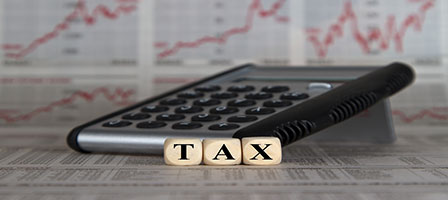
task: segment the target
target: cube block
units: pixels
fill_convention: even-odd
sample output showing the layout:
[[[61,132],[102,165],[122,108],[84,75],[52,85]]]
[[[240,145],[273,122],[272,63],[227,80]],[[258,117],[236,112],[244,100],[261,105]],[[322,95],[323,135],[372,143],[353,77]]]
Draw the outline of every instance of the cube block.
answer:
[[[242,143],[243,161],[244,164],[253,165],[275,165],[280,163],[282,159],[282,148],[280,140],[276,137],[248,137],[242,139]]]
[[[282,159],[282,147],[279,139],[275,137],[248,137],[241,140],[232,138],[223,138],[205,139],[202,141],[198,138],[174,138],[166,139],[164,145],[164,160],[167,165],[198,165],[202,163],[209,165],[236,165],[242,163],[250,165],[275,165],[280,163]]]
[[[164,145],[164,160],[167,165],[198,165],[201,163],[203,155],[203,148],[201,140],[197,138],[172,138],[170,139],[166,139]]]
[[[236,165],[241,163],[241,159],[242,155],[241,150],[241,142],[239,139],[231,138],[218,138],[214,139],[203,139],[203,151],[204,149],[203,160],[204,164],[211,165]]]

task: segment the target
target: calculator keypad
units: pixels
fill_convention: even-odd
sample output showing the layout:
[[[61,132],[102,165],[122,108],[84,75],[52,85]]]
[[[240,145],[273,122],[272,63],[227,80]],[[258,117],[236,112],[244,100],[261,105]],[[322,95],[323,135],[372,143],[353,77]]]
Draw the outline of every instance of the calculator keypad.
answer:
[[[151,115],[150,114],[135,112],[137,113],[130,113],[123,116],[122,119],[129,120],[141,120],[146,119],[151,117]]]
[[[208,122],[220,120],[222,118],[218,115],[204,114],[198,114],[200,115],[196,115],[191,118],[192,121],[203,122]]]
[[[243,107],[252,106],[256,104],[256,101],[252,100],[244,99],[236,99],[228,102],[228,106]]]
[[[214,124],[209,127],[210,130],[229,130],[236,129],[240,127],[241,126],[237,124],[227,123],[221,123],[217,124]]]
[[[175,112],[178,113],[195,113],[202,112],[204,109],[202,107],[198,106],[193,106],[185,105],[180,107],[179,107],[175,109]]]
[[[117,120],[112,120],[114,121],[110,121],[103,124],[104,127],[112,127],[116,128],[120,127],[124,127],[128,126],[132,124],[133,123],[129,121]]]
[[[163,130],[172,129],[180,131],[195,130],[224,131],[235,130],[251,124],[296,104],[305,99],[309,98],[309,94],[298,91],[291,90],[290,86],[282,85],[270,85],[261,87],[250,85],[233,85],[227,86],[211,85],[197,86],[191,90],[183,91],[156,102],[151,105],[146,105],[140,108],[136,111],[127,113],[121,116],[121,119],[109,121],[101,125],[105,127],[117,128],[122,127],[135,127],[142,130],[147,129],[161,129]]]
[[[215,114],[230,114],[235,113],[239,111],[239,109],[234,107],[220,106],[212,109],[210,109],[210,113]]]
[[[265,101],[263,104],[263,106],[268,107],[284,107],[292,105],[292,102],[285,100],[268,100],[270,101]]]
[[[141,109],[141,112],[150,113],[155,113],[164,112],[169,110],[169,107],[165,106],[151,105],[147,106],[146,106]]]
[[[180,114],[161,114],[156,117],[157,120],[164,121],[176,121],[181,120],[185,118],[185,116]]]
[[[193,122],[181,122],[173,124],[172,128],[175,129],[195,129],[199,128],[203,126],[201,123]]]
[[[136,127],[142,129],[150,129],[159,128],[163,127],[167,125],[167,123],[160,121],[145,121],[147,122],[142,122],[137,124]]]
[[[219,99],[229,99],[238,97],[238,94],[237,93],[229,92],[218,92],[220,93],[215,93],[211,95],[212,98]]]

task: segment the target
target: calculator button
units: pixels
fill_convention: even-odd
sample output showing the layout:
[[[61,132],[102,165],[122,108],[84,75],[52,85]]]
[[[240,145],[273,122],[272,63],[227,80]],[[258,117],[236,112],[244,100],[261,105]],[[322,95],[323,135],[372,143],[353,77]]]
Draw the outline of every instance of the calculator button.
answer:
[[[290,92],[289,93],[285,93],[280,96],[280,99],[285,100],[302,100],[310,97],[309,96],[307,93]]]
[[[245,94],[245,98],[250,99],[259,100],[272,98],[274,96],[270,93],[263,92],[259,92],[257,93],[250,93],[246,95]]]
[[[228,122],[234,122],[241,123],[255,121],[259,118],[255,116],[245,115],[239,115],[237,116],[233,116],[227,119]]]
[[[161,101],[160,104],[163,105],[178,105],[185,104],[187,101],[184,99],[174,98],[172,99],[166,99]]]
[[[251,108],[247,110],[246,109],[246,114],[258,115],[262,115],[274,113],[275,111],[276,110],[272,108],[258,107],[254,107],[256,108]]]
[[[212,130],[228,130],[235,129],[241,127],[237,124],[227,123],[218,123],[220,124],[215,124],[210,126],[209,129]]]
[[[243,99],[236,99],[228,102],[228,106],[243,107],[255,105],[257,103],[253,100]]]
[[[150,105],[148,106],[146,106],[141,109],[141,112],[149,112],[153,113],[162,112],[169,110],[169,107],[164,106]]]
[[[202,99],[197,100],[192,104],[199,106],[210,106],[217,105],[221,104],[221,101],[216,99],[204,98]]]
[[[204,94],[200,92],[191,91],[189,92],[184,92],[177,95],[177,97],[181,98],[192,99],[202,97],[204,96]]]
[[[227,91],[234,92],[247,92],[255,90],[255,87],[250,85],[234,85],[236,86],[232,86],[227,89]]]
[[[206,85],[208,86],[204,86],[196,87],[195,90],[201,92],[212,92],[221,90],[221,87],[217,85]]]
[[[137,128],[146,129],[159,128],[163,127],[167,125],[165,122],[157,121],[145,121],[147,122],[142,122],[137,124],[136,126]]]
[[[220,106],[215,108],[214,108],[210,110],[210,113],[215,114],[228,114],[235,113],[239,111],[238,109],[233,107]]]
[[[176,114],[161,114],[156,117],[157,120],[164,121],[175,121],[184,119],[185,117],[184,115]]]
[[[202,114],[197,115],[193,116],[191,120],[194,121],[196,121],[207,122],[220,120],[222,118],[218,115]]]
[[[262,90],[264,92],[274,93],[285,92],[289,90],[289,87],[287,86],[265,86],[267,87],[263,87]]]
[[[137,112],[135,113],[130,113],[123,116],[122,115],[122,119],[129,120],[141,120],[146,119],[152,116],[150,115],[145,113],[141,113]]]
[[[196,129],[202,127],[202,124],[195,122],[181,122],[173,124],[172,128],[175,129]]]
[[[132,124],[133,123],[129,121],[117,120],[113,120],[115,121],[110,121],[103,124],[104,127],[123,127],[128,126]]]
[[[203,110],[203,108],[198,106],[190,106],[185,105],[180,107],[179,107],[175,109],[175,112],[178,113],[195,113],[202,112]]]
[[[222,92],[218,93],[215,93],[211,95],[212,98],[221,99],[227,99],[234,98],[238,96],[238,94],[230,92]]]
[[[292,102],[285,100],[270,100],[265,102],[264,101],[263,106],[268,107],[284,107],[292,105]]]
[[[333,85],[329,83],[319,82],[312,82],[311,84],[310,82],[307,88],[309,90],[325,90],[323,91],[331,90],[333,87]]]

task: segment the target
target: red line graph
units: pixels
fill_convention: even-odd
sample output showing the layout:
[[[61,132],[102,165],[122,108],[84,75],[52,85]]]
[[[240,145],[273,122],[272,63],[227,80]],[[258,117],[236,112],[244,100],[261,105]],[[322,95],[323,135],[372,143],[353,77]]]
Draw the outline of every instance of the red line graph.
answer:
[[[378,43],[381,50],[387,50],[389,47],[391,42],[395,42],[396,52],[403,52],[403,39],[407,31],[412,28],[417,32],[422,31],[422,26],[425,21],[426,14],[430,9],[434,7],[434,0],[422,0],[420,1],[407,1],[410,3],[422,3],[416,13],[409,14],[400,24],[397,24],[395,16],[388,16],[384,30],[380,30],[379,28],[374,28],[369,30],[364,34],[359,30],[358,17],[352,7],[351,1],[347,1],[344,5],[344,8],[340,16],[337,17],[337,22],[331,25],[324,37],[320,40],[319,36],[322,31],[317,28],[310,28],[306,30],[307,40],[311,42],[315,49],[316,53],[319,57],[324,57],[327,55],[329,47],[332,46],[335,40],[344,36],[344,25],[348,24],[350,28],[350,32],[355,40],[361,48],[364,53],[370,53],[372,43]]]
[[[5,50],[15,50],[18,52],[12,53],[6,53],[6,57],[17,59],[23,58],[24,57],[31,53],[39,47],[56,38],[64,31],[70,29],[70,22],[79,17],[85,24],[90,26],[95,24],[100,16],[101,16],[107,19],[114,20],[124,14],[128,14],[135,11],[137,8],[137,0],[123,0],[115,1],[120,4],[113,10],[106,6],[101,4],[95,7],[90,14],[85,0],[78,0],[76,8],[69,14],[63,19],[63,21],[56,25],[53,30],[33,40],[30,44],[23,46],[19,44],[3,44],[2,47]]]
[[[13,123],[19,121],[24,121],[29,120],[41,114],[51,112],[56,108],[71,104],[78,100],[83,100],[87,102],[91,102],[95,100],[100,96],[113,103],[119,105],[127,105],[133,102],[130,101],[131,96],[135,95],[135,90],[129,89],[118,88],[111,90],[105,87],[101,87],[95,89],[90,92],[82,91],[78,91],[74,93],[68,97],[52,102],[47,105],[37,108],[27,113],[22,114],[18,114],[13,110],[6,110],[0,111],[0,119],[8,123]]]
[[[448,120],[448,108],[430,108],[428,109],[423,109],[418,112],[414,114],[407,114],[401,110],[393,110],[392,113],[395,116],[403,122],[406,123],[411,123],[415,121],[424,119],[425,118],[429,118],[437,120]],[[446,113],[441,113],[441,111],[443,111]]]
[[[264,10],[260,0],[253,0],[249,7],[248,7],[244,25],[240,27],[235,27],[225,31],[218,36],[205,36],[198,39],[194,41],[180,41],[176,42],[173,46],[157,54],[157,58],[164,58],[172,55],[178,52],[179,50],[187,48],[196,48],[204,44],[209,43],[225,44],[230,37],[240,34],[244,34],[248,32],[252,29],[253,25],[254,18],[257,16],[261,18],[266,18],[273,17],[276,21],[281,22],[288,22],[289,19],[286,17],[277,15],[278,11],[284,6],[286,0],[279,0],[272,4],[269,10]],[[156,42],[155,45],[158,48],[167,46],[166,42]]]

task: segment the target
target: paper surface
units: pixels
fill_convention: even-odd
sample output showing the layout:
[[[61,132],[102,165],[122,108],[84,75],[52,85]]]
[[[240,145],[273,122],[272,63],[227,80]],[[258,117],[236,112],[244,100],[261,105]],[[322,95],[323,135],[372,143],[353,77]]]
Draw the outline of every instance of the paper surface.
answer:
[[[150,156],[99,154],[92,155],[76,153],[65,146],[63,134],[57,133],[25,134],[2,134],[0,144],[0,191],[1,199],[12,199],[25,197],[35,199],[36,195],[42,199],[72,199],[143,199],[161,197],[192,199],[202,198],[275,199],[321,199],[345,199],[443,199],[448,197],[448,135],[445,128],[433,129],[422,137],[422,131],[430,131],[426,129],[419,130],[400,128],[396,144],[366,144],[296,143],[283,149],[284,159],[280,165],[267,167],[239,165],[226,167],[206,166],[178,167],[164,165],[162,157]]]

